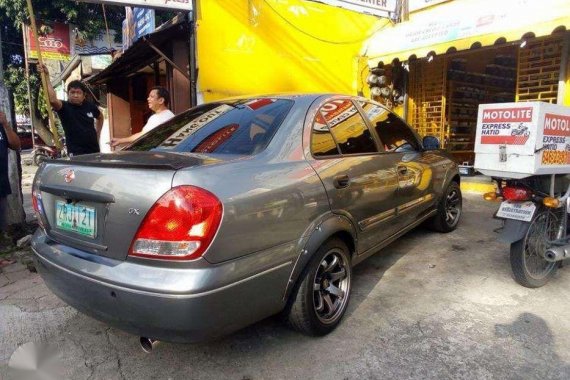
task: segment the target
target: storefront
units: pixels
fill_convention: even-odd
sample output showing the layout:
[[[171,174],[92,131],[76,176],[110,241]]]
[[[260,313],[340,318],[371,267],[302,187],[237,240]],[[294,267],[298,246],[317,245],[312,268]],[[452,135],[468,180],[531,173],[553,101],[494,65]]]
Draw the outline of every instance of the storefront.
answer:
[[[364,93],[400,110],[400,114],[421,134],[437,136],[458,161],[472,163],[478,104],[490,103],[538,101],[570,105],[569,73],[570,19],[570,3],[566,0],[505,0],[499,3],[490,0],[446,2],[410,15],[410,20],[376,34],[366,46],[366,63],[375,76],[368,76],[368,88],[363,88]]]

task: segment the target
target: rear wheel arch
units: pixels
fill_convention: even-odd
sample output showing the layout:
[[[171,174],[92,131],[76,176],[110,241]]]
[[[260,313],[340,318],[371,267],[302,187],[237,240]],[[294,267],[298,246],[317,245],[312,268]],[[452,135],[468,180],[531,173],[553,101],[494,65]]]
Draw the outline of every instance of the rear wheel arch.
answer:
[[[349,249],[350,257],[353,258],[356,252],[356,231],[352,223],[346,217],[338,215],[332,215],[316,227],[304,246],[299,255],[290,276],[284,296],[283,300],[288,301],[295,288],[298,284],[301,275],[309,263],[311,259],[323,244],[332,239],[338,238],[344,242]]]
[[[331,236],[328,240],[335,238],[338,238],[344,242],[347,246],[348,247],[351,258],[354,257],[356,251],[355,248],[355,240],[351,234],[346,231],[342,230],[344,231],[339,231]]]
[[[285,309],[288,323],[294,329],[304,334],[314,336],[320,336],[328,334],[336,328],[343,317],[350,299],[352,271],[350,248],[336,235],[326,241],[311,258],[299,279]]]

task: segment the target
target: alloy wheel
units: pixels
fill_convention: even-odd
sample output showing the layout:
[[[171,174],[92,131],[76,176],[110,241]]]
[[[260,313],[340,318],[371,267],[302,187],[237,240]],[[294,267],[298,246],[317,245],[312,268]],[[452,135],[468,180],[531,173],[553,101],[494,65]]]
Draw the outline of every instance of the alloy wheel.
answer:
[[[342,251],[335,249],[331,249],[323,258],[320,263],[315,274],[313,282],[313,301],[314,309],[319,320],[325,324],[331,324],[341,317],[343,313],[349,298],[350,282],[350,271],[348,261]]]
[[[447,225],[452,226],[456,224],[459,219],[461,212],[461,197],[459,191],[456,189],[452,189],[447,195],[445,205],[445,216]]]

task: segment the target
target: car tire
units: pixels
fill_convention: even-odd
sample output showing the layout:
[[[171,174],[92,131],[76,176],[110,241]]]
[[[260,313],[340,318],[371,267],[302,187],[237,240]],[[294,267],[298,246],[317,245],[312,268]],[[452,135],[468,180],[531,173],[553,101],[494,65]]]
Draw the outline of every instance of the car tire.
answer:
[[[459,223],[462,212],[462,195],[458,182],[451,182],[442,195],[437,207],[437,214],[429,220],[428,226],[433,230],[444,233],[450,232],[456,229]]]
[[[325,242],[318,250],[308,264],[301,276],[298,285],[293,293],[287,312],[287,318],[291,327],[305,335],[320,336],[328,334],[338,326],[346,310],[350,296],[352,270],[349,250],[346,244],[340,239],[334,238]]]

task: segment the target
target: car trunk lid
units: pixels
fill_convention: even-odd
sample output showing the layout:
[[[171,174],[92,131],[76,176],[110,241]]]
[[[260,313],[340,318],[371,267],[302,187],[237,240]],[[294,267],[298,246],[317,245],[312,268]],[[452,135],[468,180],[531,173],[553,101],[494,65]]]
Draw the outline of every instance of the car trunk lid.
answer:
[[[172,180],[176,171],[183,168],[213,164],[220,161],[214,158],[198,155],[175,154],[166,152],[122,152],[115,154],[98,154],[75,157],[71,160],[60,160],[48,161],[39,174],[40,178],[39,187],[46,230],[49,237],[61,244],[99,255],[120,260],[126,259],[131,242],[147,212],[158,199],[172,187]]]

